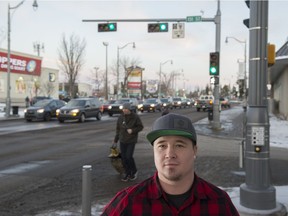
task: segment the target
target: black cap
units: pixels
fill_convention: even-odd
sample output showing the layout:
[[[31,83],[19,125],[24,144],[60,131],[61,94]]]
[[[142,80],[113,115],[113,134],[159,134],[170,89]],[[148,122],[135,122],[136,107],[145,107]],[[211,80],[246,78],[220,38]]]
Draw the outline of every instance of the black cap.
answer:
[[[181,115],[173,113],[172,113],[165,115],[155,120],[152,127],[151,131],[148,133],[146,137],[153,146],[153,142],[158,138],[162,136],[167,136],[172,135],[179,136],[183,136],[192,140],[195,146],[197,142],[197,138],[194,126],[193,127],[192,122],[188,117]]]
[[[123,109],[128,109],[129,111],[131,107],[130,103],[127,102],[123,104]]]

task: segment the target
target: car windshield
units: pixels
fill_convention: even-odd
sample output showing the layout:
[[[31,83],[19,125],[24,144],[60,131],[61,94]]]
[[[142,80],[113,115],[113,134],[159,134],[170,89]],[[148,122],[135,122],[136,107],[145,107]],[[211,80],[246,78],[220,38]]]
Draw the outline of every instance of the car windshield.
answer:
[[[156,103],[156,99],[146,99],[145,102],[148,103]]]
[[[69,107],[86,106],[85,105],[86,101],[84,100],[70,100],[66,106]]]
[[[173,101],[177,101],[181,100],[181,98],[173,98]]]
[[[163,98],[159,100],[161,100],[161,102],[168,102],[168,99],[164,98]]]
[[[41,107],[45,106],[51,102],[51,100],[41,100],[37,102],[32,106],[37,107]]]
[[[119,104],[129,103],[129,99],[120,99],[122,100],[118,100],[114,103]]]

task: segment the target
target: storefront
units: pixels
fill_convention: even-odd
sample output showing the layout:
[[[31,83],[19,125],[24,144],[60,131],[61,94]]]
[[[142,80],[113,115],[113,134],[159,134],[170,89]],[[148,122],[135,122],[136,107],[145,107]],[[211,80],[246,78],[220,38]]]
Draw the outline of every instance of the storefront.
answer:
[[[54,98],[58,98],[59,84],[59,71],[55,69],[42,67],[42,57],[27,54],[16,52],[11,52],[10,59],[10,91],[11,105],[19,105],[21,106],[25,104],[25,99],[27,96],[31,98],[35,96],[49,96]],[[7,97],[7,64],[8,60],[7,55],[7,50],[0,49],[0,102],[5,102]]]

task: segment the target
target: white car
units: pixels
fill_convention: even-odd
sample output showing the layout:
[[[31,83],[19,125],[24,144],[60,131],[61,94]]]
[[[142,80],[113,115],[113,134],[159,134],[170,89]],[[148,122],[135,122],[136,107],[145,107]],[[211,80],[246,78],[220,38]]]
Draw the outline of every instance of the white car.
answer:
[[[6,104],[4,103],[0,103],[0,112],[5,112],[6,108]]]

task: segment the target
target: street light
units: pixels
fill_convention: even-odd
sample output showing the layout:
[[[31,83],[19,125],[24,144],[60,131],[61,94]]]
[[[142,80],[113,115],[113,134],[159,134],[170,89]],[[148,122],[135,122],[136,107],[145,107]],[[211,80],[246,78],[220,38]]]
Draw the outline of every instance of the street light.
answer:
[[[243,41],[238,39],[234,37],[226,37],[225,43],[228,43],[228,39],[230,38],[235,40],[240,43],[244,44],[244,87],[243,91],[244,95],[244,101],[243,105],[244,107],[244,111],[246,110],[247,104],[247,97],[246,93],[247,85],[247,73],[246,69],[247,61],[247,54],[246,50],[247,44],[246,39],[244,40]]]
[[[160,67],[159,78],[159,89],[158,93],[159,91],[159,96],[157,97],[161,98],[161,79],[162,69],[162,65],[163,65],[169,62],[172,64],[173,64],[173,61],[172,60],[168,60],[162,63],[160,63]]]
[[[130,44],[133,44],[133,48],[136,48],[135,43],[136,42],[132,42],[128,43],[121,47],[118,46],[117,49],[117,90],[116,88],[117,93],[116,97],[118,100],[119,90],[119,65],[120,67],[119,62],[119,51],[120,49],[124,49],[126,47]]]
[[[22,5],[23,4],[25,0],[24,0],[20,2],[20,3],[13,7],[10,7],[10,2],[8,5],[8,32],[7,41],[8,45],[7,54],[7,88],[6,107],[6,112],[5,116],[8,117],[10,116],[11,102],[11,97],[10,92],[11,88],[10,83],[11,63],[10,64],[11,49],[10,51],[11,44],[11,40],[10,36],[11,30],[11,21],[10,10],[16,9]],[[34,1],[32,5],[34,10],[36,10],[38,7],[37,1],[35,0]]]
[[[108,100],[108,47],[109,43],[107,42],[103,42],[103,44],[106,48],[106,64],[105,79],[105,99]]]

